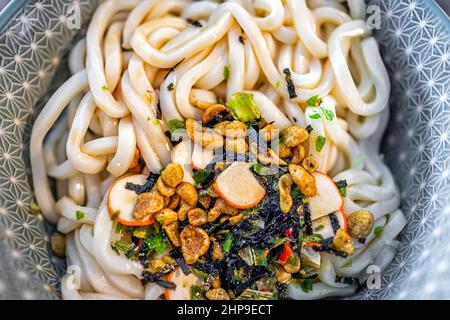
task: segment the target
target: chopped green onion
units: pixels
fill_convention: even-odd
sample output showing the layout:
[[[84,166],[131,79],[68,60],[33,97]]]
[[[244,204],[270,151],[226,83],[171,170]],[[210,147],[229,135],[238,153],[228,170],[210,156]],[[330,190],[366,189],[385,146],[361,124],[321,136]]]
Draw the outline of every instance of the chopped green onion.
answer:
[[[245,123],[255,120],[260,119],[261,115],[259,110],[255,103],[253,98],[253,94],[247,93],[236,93],[231,96],[230,100],[227,104],[234,119],[239,120]]]
[[[315,95],[313,96],[306,101],[307,105],[310,106],[315,106],[318,104],[316,104],[319,98],[319,96],[317,95]]]
[[[229,80],[230,78],[230,70],[229,66],[225,66],[223,70],[223,76],[225,80]]]
[[[335,115],[333,111],[325,108],[323,106],[319,106],[319,107],[323,113],[326,119],[327,120],[331,122],[332,121],[333,121]]]
[[[185,122],[183,120],[175,119],[171,119],[173,120],[169,120],[168,123],[169,129],[171,133],[177,130],[178,129],[184,129],[185,127]]]
[[[192,268],[193,273],[201,277],[206,279],[208,276],[208,274],[196,268]]]
[[[85,213],[81,211],[78,211],[77,209],[76,213],[76,217],[77,221],[78,221],[84,218],[85,217]]]
[[[232,244],[233,240],[233,238],[232,234],[229,234],[225,240],[223,244],[223,249],[225,252],[229,252],[231,249]]]
[[[107,91],[109,91],[109,89],[107,85],[103,85],[102,88],[102,90]]]
[[[345,187],[340,187],[339,190],[342,196],[345,197],[346,197],[347,193],[347,188]]]
[[[309,118],[312,119],[316,120],[321,118],[321,115],[320,114],[316,112],[316,113],[309,115]]]
[[[316,139],[316,151],[320,153],[323,148],[326,142],[326,138],[323,136],[319,135]]]

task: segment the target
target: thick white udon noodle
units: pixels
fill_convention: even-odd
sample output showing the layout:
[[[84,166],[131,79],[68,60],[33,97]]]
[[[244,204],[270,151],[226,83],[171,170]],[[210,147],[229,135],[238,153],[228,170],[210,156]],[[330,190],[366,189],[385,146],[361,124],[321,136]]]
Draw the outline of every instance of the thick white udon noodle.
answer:
[[[334,283],[335,273],[366,279],[367,265],[376,264],[383,268],[391,261],[395,253],[395,238],[407,222],[399,207],[399,193],[391,175],[378,153],[381,138],[388,120],[389,79],[375,41],[363,20],[365,9],[364,0],[348,0],[350,16],[340,0],[286,0],[284,6],[282,1],[262,0],[234,0],[225,2],[174,0],[109,0],[98,6],[85,37],[72,48],[69,64],[73,76],[63,84],[51,98],[34,124],[31,140],[31,157],[34,188],[37,200],[45,217],[67,236],[69,265],[75,266],[62,280],[63,299],[157,299],[163,290],[153,283],[143,287],[138,279],[142,271],[141,265],[111,250],[112,225],[105,202],[104,195],[113,181],[128,170],[137,145],[149,171],[157,172],[171,160],[171,146],[164,133],[168,119],[201,118],[201,112],[191,104],[196,100],[210,101],[225,100],[234,92],[249,90],[255,93],[255,100],[267,121],[275,121],[281,129],[293,123],[304,126],[310,124],[318,132],[326,136],[328,142],[322,152],[310,151],[318,161],[320,170],[325,171],[337,181],[345,179],[349,184],[345,207],[347,213],[366,207],[374,213],[377,226],[385,225],[383,235],[372,242],[373,234],[366,240],[369,245],[357,244],[351,267],[342,268],[347,259],[324,254],[319,276],[322,282],[314,285],[314,290],[307,294],[294,285],[289,285],[288,293],[291,298],[310,299],[353,294],[355,287]],[[332,122],[323,119],[314,120],[307,116],[315,107],[301,108],[300,103],[317,94],[321,97],[326,108],[334,110],[337,115]],[[285,68],[290,68],[298,97],[289,99],[283,72]],[[151,125],[157,118],[156,104],[159,100],[162,114],[161,125]],[[50,189],[49,177],[57,180],[57,200]],[[188,18],[200,20],[204,27],[199,29],[186,23]],[[227,83],[223,81],[223,68],[229,66],[231,76]],[[75,213],[79,209],[87,215],[78,221]],[[261,9],[267,13],[264,17],[256,16]],[[241,32],[245,33],[243,45],[239,40]],[[169,83],[174,83],[174,90],[167,89]]]

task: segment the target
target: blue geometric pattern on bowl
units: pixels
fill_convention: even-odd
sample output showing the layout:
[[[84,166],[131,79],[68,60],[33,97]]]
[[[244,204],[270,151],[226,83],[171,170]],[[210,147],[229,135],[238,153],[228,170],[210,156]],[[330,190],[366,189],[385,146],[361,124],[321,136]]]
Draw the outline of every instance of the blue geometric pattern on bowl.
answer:
[[[370,0],[368,3],[380,6],[382,19],[381,28],[375,32],[392,80],[391,118],[383,149],[385,161],[393,172],[402,194],[402,209],[410,221],[400,237],[401,243],[397,256],[382,276],[381,289],[360,291],[353,299],[417,299],[450,298],[450,169],[450,21],[432,0]],[[68,29],[65,22],[65,13],[68,6],[75,2],[80,3],[82,24],[86,23],[98,2],[86,0],[73,1],[55,0],[28,1],[16,0],[0,17],[0,270],[0,299],[59,299],[59,281],[65,270],[65,262],[51,254],[48,236],[54,229],[39,216],[30,215],[29,208],[33,201],[27,145],[33,119],[51,93],[67,74],[64,68],[64,56],[79,31]],[[13,17],[5,21],[6,14]]]

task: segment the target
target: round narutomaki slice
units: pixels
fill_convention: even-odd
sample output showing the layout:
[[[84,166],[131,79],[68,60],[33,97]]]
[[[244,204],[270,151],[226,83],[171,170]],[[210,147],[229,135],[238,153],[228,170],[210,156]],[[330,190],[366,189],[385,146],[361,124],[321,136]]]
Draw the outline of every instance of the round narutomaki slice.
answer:
[[[256,178],[255,178],[250,170],[250,164],[243,162],[235,162],[217,177],[214,187],[215,191],[231,206],[238,209],[247,209],[256,206],[264,197],[266,193],[265,189],[260,184]]]
[[[132,183],[137,185],[141,185],[145,184],[147,177],[144,175],[129,175],[120,178],[113,183],[108,194],[108,208],[111,216],[115,216],[115,220],[120,223],[129,226],[143,226],[152,224],[155,220],[153,216],[140,220],[134,219],[133,213],[138,196],[135,191],[130,190],[125,188],[127,183]]]
[[[317,194],[314,196],[309,198],[309,204],[311,212],[311,216],[312,220],[315,220],[336,211],[340,211],[343,205],[343,199],[341,194],[339,190],[333,180],[327,175],[318,171],[314,171],[313,175],[315,179]]]
[[[167,276],[167,281],[173,282],[176,286],[175,289],[165,289],[164,295],[166,300],[191,300],[191,287],[194,285],[200,285],[202,281],[198,276],[193,273],[188,274],[190,275],[185,275],[180,267],[178,267]]]

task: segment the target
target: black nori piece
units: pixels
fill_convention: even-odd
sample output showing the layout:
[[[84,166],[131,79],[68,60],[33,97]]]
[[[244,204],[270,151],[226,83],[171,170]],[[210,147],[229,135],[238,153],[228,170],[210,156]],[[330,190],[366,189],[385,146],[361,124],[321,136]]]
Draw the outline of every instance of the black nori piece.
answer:
[[[304,227],[304,231],[306,235],[312,235],[313,233],[312,224],[312,220],[311,216],[310,207],[308,203],[305,203],[303,206],[303,211]]]
[[[331,213],[330,215],[329,213],[330,222],[334,233],[338,232],[337,231],[340,227],[339,223],[335,214],[336,213]]]
[[[293,82],[291,72],[289,68],[287,68],[283,70],[284,75],[285,73],[285,78],[290,99],[296,98],[298,97],[296,91],[295,86]]]
[[[149,173],[151,174],[147,177],[147,181],[143,184],[145,185],[139,185],[128,182],[125,187],[126,189],[134,191],[138,194],[143,194],[141,193],[149,192],[154,186],[156,182],[160,175],[159,174]]]
[[[193,19],[188,18],[186,21],[191,25],[196,27],[199,28],[203,27],[202,23],[200,21]]]

